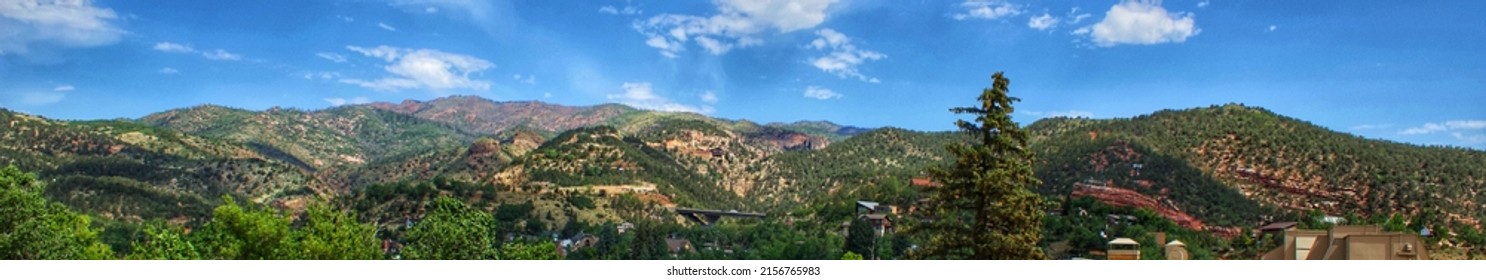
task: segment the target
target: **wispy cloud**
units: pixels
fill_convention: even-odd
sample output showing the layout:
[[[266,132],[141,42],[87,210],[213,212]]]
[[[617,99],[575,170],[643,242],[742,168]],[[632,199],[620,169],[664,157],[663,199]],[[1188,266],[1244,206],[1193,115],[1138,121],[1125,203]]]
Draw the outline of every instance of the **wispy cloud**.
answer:
[[[157,51],[169,53],[199,54],[208,59],[215,60],[237,61],[243,59],[242,55],[230,52],[223,49],[216,49],[208,51],[199,51],[188,45],[184,44],[169,42],[158,42],[151,48]]]
[[[1044,13],[1043,15],[1032,17],[1029,19],[1028,26],[1034,29],[1041,30],[1047,30],[1054,27],[1060,20],[1059,18],[1052,16],[1048,13]]]
[[[1103,20],[1093,25],[1077,29],[1073,33],[1077,35],[1085,35],[1092,39],[1093,43],[1098,46],[1105,47],[1124,44],[1146,45],[1168,43],[1183,43],[1187,38],[1197,35],[1201,30],[1195,26],[1195,15],[1191,13],[1171,13],[1159,5],[1159,1],[1147,0],[1126,0],[1111,7]]]
[[[215,60],[221,60],[234,61],[243,60],[241,55],[229,52],[222,49],[216,49],[212,51],[201,51],[202,56],[208,59]]]
[[[636,7],[632,6],[626,6],[622,8],[618,8],[609,5],[605,5],[598,9],[599,13],[617,15],[637,15],[642,13],[642,11]]]
[[[75,87],[74,87],[70,85],[61,85],[56,87],[55,87],[53,91],[58,92],[66,92],[75,90]]]
[[[308,72],[303,74],[302,76],[304,79],[311,80],[319,79],[320,80],[329,80],[338,78],[342,76],[339,72],[322,71],[320,72]]]
[[[1277,30],[1277,26],[1275,25],[1269,25],[1266,31],[1267,32],[1272,32]]]
[[[960,4],[964,11],[961,13],[955,13],[950,16],[957,20],[977,19],[994,20],[1018,15],[1024,13],[1023,7],[1001,0],[968,0]]]
[[[183,45],[170,42],[159,42],[154,45],[153,49],[158,51],[172,53],[193,53],[196,51],[194,49],[188,46]]]
[[[1364,124],[1360,125],[1356,125],[1349,128],[1349,130],[1354,131],[1363,131],[1368,130],[1387,129],[1393,126],[1390,124]]]
[[[377,26],[385,30],[392,31],[397,31],[397,28],[394,27],[385,23],[379,22],[378,22]]]
[[[806,0],[798,1],[776,0],[718,0],[713,3],[717,5],[718,13],[710,16],[663,14],[651,17],[647,20],[637,21],[632,26],[646,37],[645,45],[658,49],[663,56],[674,58],[680,53],[685,51],[688,42],[694,42],[714,55],[722,55],[736,48],[743,48],[762,44],[762,38],[771,32],[786,33],[815,27],[825,21],[829,7],[839,0]]]
[[[179,72],[178,70],[173,68],[167,67],[163,68],[162,68],[157,71],[158,72],[162,74],[178,74]]]
[[[1204,0],[1197,3],[1196,6],[1200,8],[1204,8],[1208,6],[1210,3],[1210,1],[1206,0]]]
[[[535,85],[537,83],[535,75],[528,75],[514,74],[513,79],[520,83],[531,85]]]
[[[0,55],[28,53],[33,46],[44,45],[66,47],[92,47],[112,44],[118,41],[127,32],[115,26],[112,22],[118,16],[112,9],[96,7],[91,1],[8,0],[0,3]]]
[[[326,98],[323,100],[334,106],[361,104],[370,103],[370,100],[367,98],[362,96],[358,96],[351,99],[339,98]]]
[[[712,91],[705,91],[700,97],[701,101],[708,104],[714,104],[718,102],[719,100],[716,94]]]
[[[820,56],[810,59],[809,63],[813,66],[828,73],[834,74],[842,78],[855,78],[863,81],[875,83],[880,81],[876,78],[869,77],[860,73],[858,66],[866,62],[884,59],[887,55],[873,51],[860,49],[852,43],[850,38],[843,34],[832,29],[827,28],[816,31],[817,39],[813,40],[808,47],[827,52]]]
[[[316,56],[334,62],[339,63],[343,63],[348,60],[342,55],[336,53],[324,52],[320,52],[315,54]]]
[[[813,86],[808,86],[804,92],[804,96],[809,98],[820,99],[818,100],[837,99],[843,96],[829,89]]]
[[[335,17],[342,20],[347,23],[354,22],[355,20],[353,17],[341,15],[336,15]]]
[[[1416,135],[1427,134],[1450,131],[1452,132],[1482,130],[1486,130],[1486,120],[1453,120],[1440,123],[1425,123],[1423,126],[1407,128],[1399,132],[1399,134],[1406,135]]]
[[[472,56],[445,52],[429,49],[408,49],[385,46],[370,48],[347,45],[347,49],[369,57],[378,58],[390,63],[383,68],[390,76],[372,80],[355,79],[349,78],[339,80],[343,83],[352,84],[379,91],[395,91],[403,89],[417,89],[422,88],[435,90],[464,89],[486,90],[491,86],[489,81],[469,78],[473,74],[478,74],[495,66],[492,62]]]
[[[622,92],[618,94],[613,94],[606,96],[609,100],[630,106],[642,109],[672,112],[689,112],[707,114],[713,111],[712,106],[695,106],[678,103],[655,93],[651,84],[647,82],[627,82],[622,84]]]

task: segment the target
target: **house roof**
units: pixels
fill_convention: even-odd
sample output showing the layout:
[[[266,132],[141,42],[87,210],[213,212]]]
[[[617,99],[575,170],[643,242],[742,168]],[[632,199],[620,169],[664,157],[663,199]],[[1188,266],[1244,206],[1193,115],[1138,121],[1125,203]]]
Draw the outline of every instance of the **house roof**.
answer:
[[[868,214],[862,216],[870,220],[883,220],[887,218],[886,214]]]
[[[858,207],[864,207],[870,209],[875,209],[879,204],[878,202],[859,200],[857,203]]]
[[[1128,245],[1137,245],[1139,244],[1135,241],[1131,239],[1127,238],[1117,238],[1109,242],[1109,244]]]
[[[1187,245],[1182,242],[1181,242],[1178,240],[1174,240],[1165,245],[1170,246],[1174,246],[1172,245],[1181,246],[1185,246]]]
[[[1276,222],[1264,226],[1259,228],[1259,230],[1264,231],[1278,231],[1288,229],[1296,226],[1299,222]]]

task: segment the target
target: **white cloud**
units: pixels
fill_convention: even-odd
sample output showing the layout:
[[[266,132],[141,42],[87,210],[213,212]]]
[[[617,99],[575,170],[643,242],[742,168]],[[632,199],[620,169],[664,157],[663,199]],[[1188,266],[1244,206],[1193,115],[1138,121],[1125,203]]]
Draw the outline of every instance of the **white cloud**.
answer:
[[[1092,15],[1088,13],[1077,13],[1081,9],[1078,7],[1072,7],[1065,17],[1073,19],[1067,23],[1070,24],[1077,24],[1087,18],[1092,17]]]
[[[110,21],[118,17],[112,9],[95,7],[90,0],[51,1],[45,0],[8,0],[0,2],[0,55],[27,53],[34,45],[52,45],[64,47],[90,47],[106,45],[114,43],[126,32],[114,26]]]
[[[1277,28],[1277,26],[1275,25],[1271,25],[1267,28],[1266,32],[1272,32],[1276,30]]]
[[[1461,132],[1452,132],[1451,135],[1458,140],[1464,141],[1469,144],[1472,144],[1486,142],[1486,134],[1474,134],[1468,135]]]
[[[213,60],[224,60],[235,61],[243,59],[242,55],[229,52],[222,49],[217,49],[209,51],[198,51],[190,46],[171,42],[158,42],[151,48],[155,50],[168,53],[185,53],[192,54],[199,53],[205,58]]]
[[[1046,30],[1051,28],[1055,26],[1060,20],[1059,18],[1051,16],[1050,14],[1044,13],[1043,15],[1030,18],[1028,24],[1028,26],[1034,29],[1041,30]]]
[[[512,78],[518,82],[530,85],[536,85],[536,79],[534,75],[527,75],[515,74]]]
[[[636,7],[630,6],[626,6],[622,8],[618,8],[609,5],[605,5],[598,10],[599,12],[604,14],[623,15],[637,15],[643,12]]]
[[[553,96],[551,92],[544,92],[543,97],[544,98],[551,98]]]
[[[176,74],[180,72],[178,70],[173,68],[166,67],[158,70],[159,73],[166,74]]]
[[[965,13],[960,13],[952,14],[951,17],[957,20],[976,19],[980,19],[993,20],[1018,15],[1024,12],[1021,7],[1001,0],[968,0],[960,4],[965,9]]]
[[[808,47],[818,50],[827,51],[822,56],[811,58],[808,62],[813,66],[828,73],[834,74],[842,78],[856,78],[862,81],[874,83],[880,81],[875,78],[866,76],[860,73],[858,66],[866,62],[884,59],[887,55],[873,51],[860,49],[852,43],[850,38],[843,34],[832,29],[827,28],[816,31],[817,39],[813,40]]]
[[[338,63],[343,63],[348,60],[342,55],[335,53],[324,52],[316,53],[316,56]]]
[[[153,49],[158,51],[172,53],[193,53],[196,51],[194,49],[188,46],[183,45],[169,42],[159,42],[154,45]]]
[[[363,55],[382,59],[388,62],[391,62],[399,56],[400,49],[383,45],[373,48],[366,48],[354,46],[347,46],[348,50],[354,51]]]
[[[58,92],[66,92],[75,90],[75,87],[74,87],[70,85],[63,85],[55,87],[53,91]]]
[[[238,54],[231,53],[222,49],[216,49],[212,51],[202,51],[201,53],[205,58],[213,60],[225,60],[234,61],[241,60],[242,56]]]
[[[350,104],[352,105],[357,104],[361,104],[370,103],[370,100],[365,97],[359,96],[351,99],[337,98],[325,98],[324,100],[329,103],[333,106],[340,106]]]
[[[651,84],[647,82],[627,82],[622,84],[623,93],[617,94],[613,94],[606,96],[609,100],[614,101],[637,108],[651,110],[673,112],[688,112],[708,114],[712,112],[713,108],[709,106],[703,106],[699,107],[695,106],[681,104],[670,100],[662,96],[655,94]]]
[[[1197,7],[1202,8],[1204,8],[1210,4],[1210,1],[1206,0],[1204,0],[1197,3]]]
[[[1160,6],[1159,1],[1147,0],[1127,0],[1111,7],[1103,20],[1093,25],[1075,30],[1074,34],[1082,35],[1088,34],[1096,45],[1106,47],[1122,44],[1132,44],[1143,45],[1184,42],[1188,38],[1196,35],[1201,32],[1195,25],[1195,15],[1190,13],[1170,13]]]
[[[352,17],[341,15],[336,15],[335,17],[344,21],[348,23],[353,22],[356,20]]]
[[[394,27],[384,23],[380,22],[376,25],[379,27],[386,30],[391,31],[396,31],[398,30]]]
[[[341,76],[340,72],[310,72],[303,74],[303,78],[309,80],[319,79],[322,80],[329,80],[337,78]]]
[[[821,88],[814,86],[808,86],[804,92],[804,97],[819,99],[819,100],[834,99],[842,97],[842,95],[835,92],[829,89],[825,88]]]
[[[458,89],[466,89],[487,90],[490,86],[490,81],[471,79],[470,75],[495,67],[493,63],[473,56],[450,53],[428,49],[407,49],[384,46],[368,48],[347,45],[348,49],[370,57],[382,59],[389,63],[383,69],[392,75],[374,80],[352,79],[341,79],[340,82],[360,86],[379,91],[391,91],[422,88],[437,90]]]
[[[1427,123],[1422,126],[1409,128],[1399,132],[1399,134],[1408,135],[1412,135],[1429,134],[1439,132],[1450,131],[1455,132],[1467,130],[1481,130],[1486,129],[1486,120],[1453,120],[1442,123]]]
[[[772,32],[785,33],[816,27],[826,20],[828,8],[839,0],[811,0],[797,1],[775,0],[716,0],[718,14],[707,17],[689,15],[661,14],[642,21],[636,21],[632,26],[639,32],[647,36],[646,45],[659,49],[662,55],[673,58],[683,51],[687,42],[694,41],[714,55],[720,55],[737,48],[743,48],[762,44],[762,37]]]
[[[434,7],[428,7],[423,10],[427,13],[436,13],[439,11],[438,8]]]
[[[65,92],[61,91],[54,91],[52,92],[33,92],[24,95],[20,101],[22,104],[34,106],[53,104],[59,102],[65,98]]]
[[[714,104],[718,102],[719,100],[717,96],[714,92],[710,91],[705,91],[700,97],[702,102],[709,104]]]

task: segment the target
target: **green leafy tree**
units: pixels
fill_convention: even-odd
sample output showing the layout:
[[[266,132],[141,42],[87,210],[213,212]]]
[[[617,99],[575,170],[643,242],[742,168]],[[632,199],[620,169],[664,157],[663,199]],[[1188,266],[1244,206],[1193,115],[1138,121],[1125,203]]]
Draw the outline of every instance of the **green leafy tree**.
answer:
[[[495,222],[491,215],[469,207],[460,201],[446,197],[440,197],[433,202],[431,211],[405,234],[407,243],[404,255],[410,259],[453,260],[466,260],[497,259],[496,249]]]
[[[984,90],[978,98],[980,106],[953,108],[954,113],[975,115],[974,121],[959,120],[955,123],[962,131],[973,135],[975,142],[950,144],[945,148],[957,157],[950,168],[931,168],[929,174],[943,185],[931,190],[931,199],[928,206],[932,220],[914,231],[928,235],[926,244],[916,257],[931,259],[1045,259],[1045,255],[1038,245],[1042,214],[1039,210],[1043,201],[1030,189],[1042,184],[1034,175],[1032,167],[1033,155],[1028,149],[1028,137],[1010,117],[1014,110],[1012,103],[1020,100],[1008,95],[1009,81],[999,72],[994,74],[992,87]]]
[[[875,244],[876,234],[870,222],[862,219],[852,220],[852,222],[848,228],[848,235],[846,239],[846,251],[858,253],[860,258],[860,256],[871,256],[873,252],[872,250]]]
[[[90,227],[91,219],[87,216],[72,212],[62,204],[48,201],[42,194],[45,186],[34,174],[22,172],[14,166],[8,166],[0,170],[0,259],[104,259],[113,257],[110,248],[99,240],[97,230]]]
[[[360,260],[376,259],[380,257],[378,241],[376,237],[376,229],[370,224],[358,223],[353,214],[335,210],[323,203],[316,203],[307,208],[305,215],[305,225],[292,233],[296,245],[294,258],[302,259],[335,260],[335,259]]]
[[[197,260],[202,259],[201,255],[196,246],[180,228],[172,227],[158,223],[154,223],[147,226],[143,231],[145,236],[143,242],[137,241],[131,246],[133,251],[125,258],[132,260]]]
[[[862,260],[864,259],[862,255],[855,252],[848,252],[844,254],[843,254],[841,258],[839,259],[844,260]]]
[[[551,242],[537,242],[533,243],[513,242],[509,242],[502,245],[500,252],[503,260],[558,260],[556,244]]]
[[[224,203],[214,209],[212,218],[200,231],[192,233],[205,258],[214,259],[259,260],[294,259],[293,241],[290,237],[289,220],[272,210],[259,207],[245,208],[230,197],[224,195]]]

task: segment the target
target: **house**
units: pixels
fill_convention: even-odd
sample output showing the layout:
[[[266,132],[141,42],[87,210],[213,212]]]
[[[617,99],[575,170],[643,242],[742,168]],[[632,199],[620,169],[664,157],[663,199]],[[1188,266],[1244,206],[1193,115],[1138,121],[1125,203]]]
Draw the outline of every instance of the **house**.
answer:
[[[857,214],[874,214],[880,203],[871,201],[862,201],[860,200],[856,202],[857,208]]]
[[[709,151],[713,158],[720,158],[724,156],[725,154],[725,150],[721,148],[713,148]]]
[[[929,188],[930,187],[938,187],[942,185],[928,177],[915,177],[911,178],[910,182],[912,186]]]
[[[1355,225],[1340,225],[1328,230],[1301,230],[1289,228],[1281,232],[1283,245],[1261,256],[1263,260],[1429,260],[1428,253],[1425,249],[1423,239],[1412,233],[1386,232],[1376,225],[1359,226]]]
[[[624,222],[617,226],[617,230],[618,234],[623,234],[626,232],[635,228],[635,224],[628,222]]]
[[[694,252],[694,249],[690,241],[684,238],[679,237],[673,234],[673,235],[667,237],[665,241],[668,249],[672,257],[676,257],[682,254],[687,253]]]
[[[871,224],[877,236],[881,236],[890,231],[893,226],[892,221],[888,218],[886,214],[866,214],[859,216],[858,220],[863,220]]]
[[[1298,225],[1298,222],[1276,222],[1257,228],[1260,232],[1265,234],[1282,232],[1290,230],[1294,228]]]
[[[1108,243],[1107,258],[1109,260],[1140,260],[1140,247],[1139,243],[1129,238],[1116,238]]]

